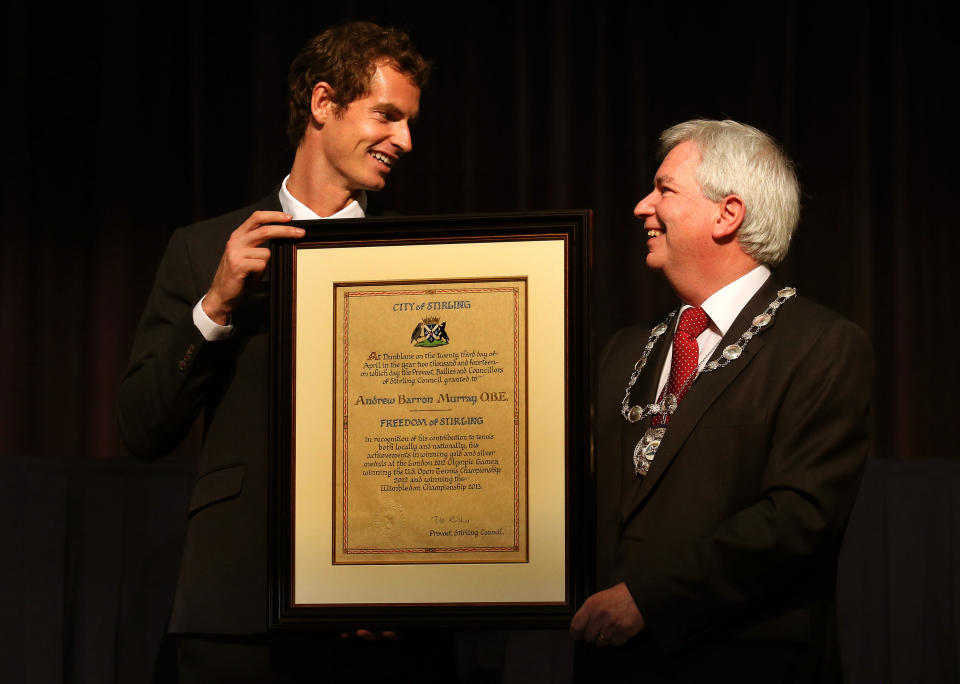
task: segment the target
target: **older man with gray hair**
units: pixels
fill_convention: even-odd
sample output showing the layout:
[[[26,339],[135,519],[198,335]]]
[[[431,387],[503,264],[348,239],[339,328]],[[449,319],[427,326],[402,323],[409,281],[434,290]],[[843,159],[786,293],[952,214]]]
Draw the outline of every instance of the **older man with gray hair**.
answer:
[[[635,326],[617,332],[601,357],[597,407],[598,587],[572,620],[571,633],[587,643],[580,651],[577,674],[582,681],[703,682],[736,678],[738,682],[809,682],[839,680],[833,597],[837,554],[869,448],[872,354],[862,329],[804,297],[770,272],[784,259],[799,216],[799,187],[792,164],[770,135],[735,121],[691,120],[662,133],[662,160],[651,191],[633,210],[647,234],[646,265],[663,273],[681,304],[653,326]]]

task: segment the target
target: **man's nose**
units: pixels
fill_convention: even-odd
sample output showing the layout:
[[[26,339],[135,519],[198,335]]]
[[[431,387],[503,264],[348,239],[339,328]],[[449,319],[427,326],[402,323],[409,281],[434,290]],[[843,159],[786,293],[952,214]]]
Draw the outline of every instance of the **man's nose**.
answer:
[[[397,121],[390,141],[397,149],[404,153],[412,151],[412,135],[407,121]]]
[[[655,210],[654,200],[655,200],[656,191],[653,191],[638,202],[634,209],[633,213],[635,217],[639,218],[652,215]]]

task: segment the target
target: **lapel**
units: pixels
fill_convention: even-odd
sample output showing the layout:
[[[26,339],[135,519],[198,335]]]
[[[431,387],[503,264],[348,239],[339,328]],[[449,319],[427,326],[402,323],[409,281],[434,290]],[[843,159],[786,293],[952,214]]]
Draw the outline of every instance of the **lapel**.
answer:
[[[766,330],[752,339],[739,359],[711,373],[701,374],[690,388],[673,415],[650,470],[645,478],[638,480],[633,473],[632,455],[634,447],[649,426],[649,419],[629,426],[623,433],[623,443],[633,440],[627,449],[629,468],[623,479],[622,494],[622,520],[626,521],[648,496],[667,471],[690,434],[713,403],[762,350],[765,344]],[[763,312],[780,287],[771,276],[745,306],[723,337],[711,359],[716,358],[725,347],[735,343],[757,315]],[[648,364],[647,370],[653,370],[645,385],[644,402],[655,401],[654,395],[665,359],[668,345],[663,344],[663,349],[656,350],[657,365]],[[775,316],[768,329],[777,323]]]

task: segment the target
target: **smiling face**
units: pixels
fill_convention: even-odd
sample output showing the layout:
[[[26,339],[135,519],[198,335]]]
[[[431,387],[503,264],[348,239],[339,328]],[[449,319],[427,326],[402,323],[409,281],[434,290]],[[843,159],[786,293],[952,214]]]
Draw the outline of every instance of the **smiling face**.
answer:
[[[376,67],[368,94],[339,109],[328,101],[320,138],[320,160],[327,182],[353,193],[362,190],[379,190],[383,188],[391,168],[400,157],[412,149],[410,123],[418,115],[420,90],[411,79],[388,63],[382,62]]]
[[[696,171],[700,161],[699,151],[693,141],[683,141],[670,151],[656,173],[654,190],[641,200],[634,209],[634,216],[643,219],[643,226],[648,235],[646,264],[656,270],[662,270],[676,291],[682,292],[684,281],[696,280],[699,274],[710,269],[710,260],[714,258],[716,246],[713,236],[713,229],[720,212],[720,205],[704,196],[696,179]]]

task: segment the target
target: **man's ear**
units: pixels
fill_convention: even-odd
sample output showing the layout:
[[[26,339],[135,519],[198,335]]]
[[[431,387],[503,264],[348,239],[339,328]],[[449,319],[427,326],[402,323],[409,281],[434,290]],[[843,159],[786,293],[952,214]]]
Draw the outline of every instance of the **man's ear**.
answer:
[[[332,99],[334,91],[330,85],[326,82],[321,81],[315,84],[312,92],[311,101],[311,113],[313,122],[317,125],[321,127],[325,124],[329,116],[333,115],[335,104]]]
[[[713,227],[712,235],[715,240],[719,240],[734,235],[741,225],[745,217],[745,205],[741,197],[737,195],[729,195],[718,202],[718,210]]]

